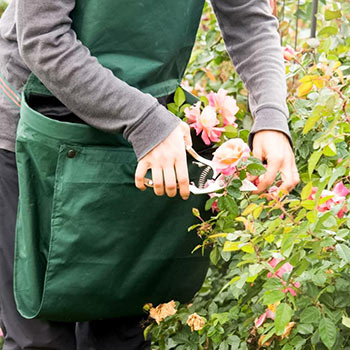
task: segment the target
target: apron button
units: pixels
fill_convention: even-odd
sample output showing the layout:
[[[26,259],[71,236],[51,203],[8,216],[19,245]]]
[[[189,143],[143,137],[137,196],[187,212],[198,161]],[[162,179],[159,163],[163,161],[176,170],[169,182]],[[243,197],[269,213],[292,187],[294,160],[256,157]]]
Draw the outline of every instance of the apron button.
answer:
[[[68,158],[74,158],[76,155],[76,151],[74,150],[69,150],[67,153]]]

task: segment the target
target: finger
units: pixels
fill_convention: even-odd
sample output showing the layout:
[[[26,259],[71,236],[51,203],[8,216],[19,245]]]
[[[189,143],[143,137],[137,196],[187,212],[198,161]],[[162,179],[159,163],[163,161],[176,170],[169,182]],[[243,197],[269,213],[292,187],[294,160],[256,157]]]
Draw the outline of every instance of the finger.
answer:
[[[294,162],[292,164],[288,162],[288,166],[283,167],[280,171],[281,175],[282,182],[280,186],[279,187],[280,190],[284,190],[290,193],[293,189],[299,182],[300,181],[299,174]]]
[[[260,193],[266,190],[274,181],[276,177],[279,170],[280,170],[282,161],[280,160],[270,160],[272,161],[268,161],[267,169],[266,173],[262,176],[261,175],[260,181],[258,187],[257,193]]]
[[[189,178],[186,158],[185,156],[175,162],[175,167],[177,180],[179,187],[179,191],[181,196],[184,200],[188,199],[190,194],[189,187]]]
[[[191,136],[190,129],[189,125],[187,123],[183,123],[182,126],[183,133],[184,137],[185,145],[190,146],[192,146],[192,140]]]
[[[165,190],[166,194],[170,197],[175,197],[177,193],[177,187],[176,176],[175,172],[174,167],[167,167],[163,170],[164,174]]]
[[[144,181],[146,173],[149,168],[147,162],[141,160],[138,164],[136,169],[135,176],[135,184],[137,188],[143,191],[146,190],[145,182]]]
[[[251,182],[255,182],[258,177],[259,176],[254,176],[248,173],[247,174],[247,180],[249,180]]]
[[[154,192],[157,196],[161,196],[164,195],[164,186],[163,173],[161,168],[157,167],[152,167],[152,176]]]
[[[258,145],[253,148],[253,157],[254,157],[262,161],[264,160],[263,153],[262,149],[260,145]]]

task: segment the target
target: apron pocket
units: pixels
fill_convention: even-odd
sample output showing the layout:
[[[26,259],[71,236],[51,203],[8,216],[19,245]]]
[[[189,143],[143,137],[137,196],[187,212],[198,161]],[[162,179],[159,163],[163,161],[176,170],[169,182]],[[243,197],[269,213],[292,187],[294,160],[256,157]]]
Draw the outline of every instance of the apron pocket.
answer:
[[[51,231],[47,240],[47,258],[45,276],[38,279],[43,281],[40,309],[21,312],[26,318],[35,317],[63,321],[79,321],[111,318],[142,314],[143,305],[150,302],[155,305],[174,299],[183,302],[189,301],[202,285],[208,266],[208,259],[199,254],[191,254],[192,250],[200,241],[194,232],[188,232],[187,228],[197,222],[192,213],[192,207],[203,208],[207,196],[191,196],[187,202],[179,198],[156,197],[151,189],[141,193],[134,185],[134,177],[137,161],[132,149],[127,147],[93,146],[62,144],[59,148],[52,197]]]

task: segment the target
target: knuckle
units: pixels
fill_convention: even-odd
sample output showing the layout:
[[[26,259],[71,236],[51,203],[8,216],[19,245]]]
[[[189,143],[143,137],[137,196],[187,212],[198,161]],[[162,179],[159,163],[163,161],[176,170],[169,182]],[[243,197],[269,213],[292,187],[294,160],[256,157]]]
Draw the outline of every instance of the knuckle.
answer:
[[[299,184],[300,180],[301,179],[294,179],[293,182],[293,187],[294,187]]]
[[[154,183],[154,186],[153,186],[155,190],[159,191],[163,191],[163,185],[159,183]]]
[[[167,185],[166,189],[168,190],[166,191],[172,192],[176,190],[176,184],[171,184]]]
[[[143,181],[143,176],[140,174],[136,174],[135,179],[138,183],[139,182]]]
[[[182,179],[178,179],[178,182],[180,186],[187,186],[189,184],[189,180],[185,178],[180,178]]]

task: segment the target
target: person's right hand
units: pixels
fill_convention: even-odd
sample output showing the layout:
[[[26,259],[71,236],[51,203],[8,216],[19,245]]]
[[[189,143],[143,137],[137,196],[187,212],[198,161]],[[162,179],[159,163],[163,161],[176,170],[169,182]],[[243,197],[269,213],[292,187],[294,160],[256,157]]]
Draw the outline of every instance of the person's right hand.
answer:
[[[163,141],[141,159],[138,164],[135,175],[135,183],[137,188],[141,190],[145,190],[145,175],[150,168],[152,172],[153,189],[156,195],[161,196],[166,193],[169,197],[175,197],[177,193],[177,187],[179,187],[179,191],[182,198],[186,200],[189,196],[189,178],[186,157],[186,145],[192,145],[189,125],[182,121],[173,132]]]

